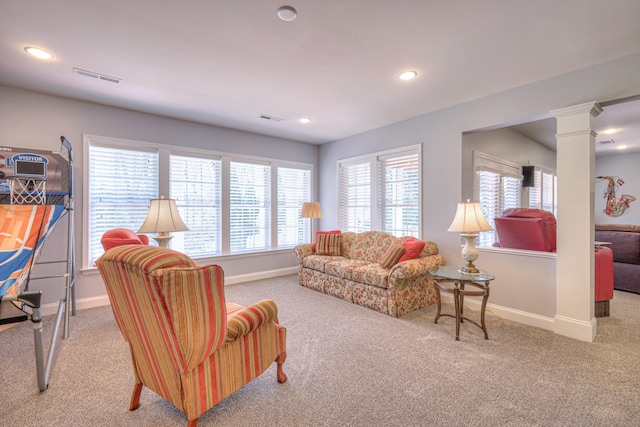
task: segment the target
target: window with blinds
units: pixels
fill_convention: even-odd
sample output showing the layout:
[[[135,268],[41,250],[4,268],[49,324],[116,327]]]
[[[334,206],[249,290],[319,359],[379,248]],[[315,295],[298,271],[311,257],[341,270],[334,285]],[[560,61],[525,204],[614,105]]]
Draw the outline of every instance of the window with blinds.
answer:
[[[399,149],[338,161],[339,185],[339,225],[341,230],[359,232],[375,229],[399,236],[411,235],[419,238],[421,221],[420,208],[420,145]]]
[[[277,167],[277,244],[279,248],[293,247],[297,245],[311,241],[310,228],[307,224],[308,219],[300,218],[302,204],[311,200],[310,187],[311,174],[309,169],[300,169],[285,167]]]
[[[88,156],[90,167],[86,169],[88,173],[88,235],[87,239],[88,251],[88,265],[92,265],[104,252],[101,242],[102,235],[107,231],[116,228],[127,228],[137,231],[146,218],[150,199],[158,198],[158,150],[130,149],[122,147],[94,144],[89,147]]]
[[[193,257],[215,256],[221,254],[221,160],[217,158],[207,158],[177,155],[169,155],[169,165],[170,197],[175,199],[182,219],[189,228],[189,232],[173,233],[173,238],[170,242],[172,249],[188,254]]]
[[[271,180],[271,165],[230,161],[230,253],[238,253],[270,249],[270,217],[271,203],[270,196]]]
[[[557,187],[557,178],[554,172],[546,169],[545,168],[535,167],[534,172],[534,182],[535,186],[529,188],[529,207],[541,209],[552,212],[557,217],[556,189]]]
[[[520,174],[521,166],[516,164],[478,152],[474,152],[474,167],[475,173],[474,188],[477,199],[487,220],[495,230],[479,233],[477,246],[492,246],[497,240],[494,218],[498,217],[505,209],[520,207],[520,202],[522,175]]]
[[[340,229],[343,231],[359,232],[371,230],[371,166],[369,162],[364,163],[346,164],[341,164],[339,168],[339,181]]]
[[[418,154],[414,151],[405,155],[399,155],[378,156],[378,179],[379,223],[379,230],[398,236],[410,236],[419,237],[420,214],[419,216],[420,196],[419,188],[420,180],[419,161]]]
[[[137,231],[146,217],[150,200],[163,195],[175,199],[179,212],[189,231],[173,233],[168,246],[195,258],[200,258],[286,248],[310,241],[308,221],[299,217],[303,202],[312,201],[311,164],[266,160],[186,148],[104,137],[85,135],[85,185],[87,202],[83,206],[86,238],[82,257],[83,266],[90,268],[104,252],[100,240],[105,231],[115,228],[126,228]],[[271,202],[272,198],[278,202],[276,207]]]

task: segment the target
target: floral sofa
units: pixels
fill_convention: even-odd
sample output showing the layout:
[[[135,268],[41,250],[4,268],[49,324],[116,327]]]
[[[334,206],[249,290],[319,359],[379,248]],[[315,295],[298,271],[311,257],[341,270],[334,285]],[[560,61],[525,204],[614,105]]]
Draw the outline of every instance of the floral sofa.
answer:
[[[299,284],[304,286],[395,317],[401,316],[411,311],[425,307],[437,301],[434,280],[428,273],[428,268],[447,264],[445,258],[440,254],[436,242],[424,241],[424,247],[416,258],[398,262],[389,268],[384,268],[380,263],[392,245],[398,246],[414,238],[403,237],[399,238],[383,232],[369,231],[360,233],[348,232],[340,233],[339,255],[319,255],[314,249],[312,243],[296,246],[295,251],[299,259]]]

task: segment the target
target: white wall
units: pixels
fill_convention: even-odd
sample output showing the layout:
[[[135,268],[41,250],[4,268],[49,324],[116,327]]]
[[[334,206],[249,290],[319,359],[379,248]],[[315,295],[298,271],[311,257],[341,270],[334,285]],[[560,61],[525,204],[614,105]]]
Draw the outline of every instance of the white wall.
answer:
[[[595,189],[595,213],[594,215],[596,224],[633,224],[640,225],[640,153],[630,153],[628,154],[621,154],[596,158],[596,176],[612,176],[622,178],[624,182],[623,186],[619,186],[616,192],[616,199],[619,200],[622,194],[628,194],[638,199],[631,203],[629,208],[621,215],[617,217],[610,216],[605,213],[606,201],[604,194],[608,185],[608,180],[596,180]]]
[[[76,262],[80,267],[83,233],[82,213],[83,199],[83,134],[91,134],[132,140],[213,150],[221,152],[251,155],[313,164],[314,194],[317,194],[318,146],[168,118],[0,86],[0,146],[35,148],[56,151],[60,149],[60,136],[64,135],[73,145],[75,161],[75,194]],[[255,279],[284,272],[297,272],[297,261],[292,249],[268,253],[219,257],[208,261],[220,264],[225,270],[226,283]],[[80,307],[98,304],[105,303],[106,290],[99,275],[94,269],[77,275],[76,294]],[[64,281],[57,280],[32,280],[31,289],[43,289],[43,304],[52,303],[63,297]],[[65,224],[61,224],[44,246],[41,260],[59,259],[60,248],[65,247]]]
[[[593,101],[608,101],[640,94],[636,70],[640,69],[640,53],[627,57],[497,94],[327,144],[320,147],[320,201],[325,215],[320,224],[321,229],[334,229],[337,225],[337,185],[336,162],[341,159],[400,146],[423,143],[423,200],[422,213],[423,225],[422,238],[435,241],[450,264],[460,263],[460,238],[456,234],[446,232],[462,194],[462,147],[463,133],[479,129],[501,127],[534,118],[547,117],[552,110]],[[555,284],[549,287],[550,273],[539,268],[514,267],[510,255],[497,253],[491,257],[492,272],[497,278],[493,284],[490,305],[504,307],[505,314],[511,309],[517,310],[525,299],[530,322],[537,325],[541,317],[551,322],[549,305],[555,298]],[[481,252],[477,265],[482,266],[485,253]]]

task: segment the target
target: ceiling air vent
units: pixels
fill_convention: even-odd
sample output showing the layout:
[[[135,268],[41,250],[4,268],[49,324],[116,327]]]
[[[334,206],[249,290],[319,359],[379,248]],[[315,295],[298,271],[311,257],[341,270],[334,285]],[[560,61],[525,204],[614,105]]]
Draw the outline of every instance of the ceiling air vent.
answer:
[[[276,117],[265,115],[263,114],[259,116],[262,119],[278,122],[280,122],[284,120],[284,119]]]
[[[122,84],[122,79],[108,76],[101,74],[89,71],[76,68],[73,68],[73,72],[78,75],[108,82],[118,84]]]
[[[606,144],[604,145],[610,144],[614,144],[615,142],[615,141],[611,139],[612,140],[606,140],[600,141],[600,144]]]

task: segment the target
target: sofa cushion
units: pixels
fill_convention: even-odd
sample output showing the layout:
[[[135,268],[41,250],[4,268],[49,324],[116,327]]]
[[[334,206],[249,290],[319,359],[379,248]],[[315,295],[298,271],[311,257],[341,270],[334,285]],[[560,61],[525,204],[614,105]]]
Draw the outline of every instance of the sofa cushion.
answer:
[[[405,252],[400,258],[398,262],[402,262],[413,259],[417,258],[422,252],[425,246],[425,242],[414,238],[413,237],[409,237],[402,242],[402,244],[405,248]]]
[[[630,232],[606,231],[596,231],[595,234],[596,240],[606,242],[611,242],[611,248],[613,251],[613,256],[614,262],[633,264],[640,264],[640,233]]]
[[[349,245],[348,252],[341,254],[348,258],[364,260],[373,263],[377,263],[392,243],[399,241],[397,237],[381,231],[368,231],[364,232],[358,233],[354,236],[353,243]]]
[[[318,230],[315,234],[315,240],[312,244],[312,251],[315,251],[316,249],[316,245],[318,238],[319,235],[322,234],[341,234],[341,231],[339,230],[323,231]]]
[[[321,272],[325,272],[326,265],[332,262],[343,260],[345,258],[338,256],[309,255],[302,260],[302,266],[309,269],[316,270]]]
[[[318,255],[341,256],[341,234],[319,234],[317,239],[316,250],[316,254]]]
[[[324,271],[325,273],[330,275],[347,279],[352,280],[352,273],[354,269],[370,264],[368,262],[361,260],[356,260],[341,258],[325,264]]]
[[[405,248],[402,243],[398,242],[391,244],[387,250],[380,259],[379,263],[382,268],[389,269],[397,264],[400,258],[405,252]]]
[[[382,267],[377,263],[370,263],[352,270],[352,279],[353,281],[386,289],[388,286],[389,270]]]
[[[595,231],[609,231],[630,232],[636,232],[640,233],[640,226],[631,224],[595,224]]]

